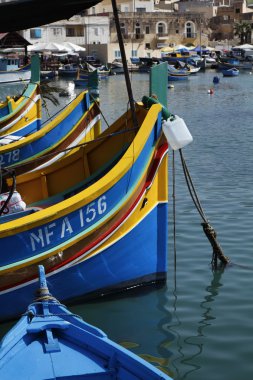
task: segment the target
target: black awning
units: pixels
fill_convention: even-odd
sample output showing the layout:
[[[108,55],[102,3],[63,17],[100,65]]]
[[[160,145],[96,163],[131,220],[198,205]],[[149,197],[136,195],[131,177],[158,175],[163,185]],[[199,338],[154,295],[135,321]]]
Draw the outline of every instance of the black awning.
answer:
[[[27,29],[61,20],[67,19],[93,6],[102,1],[103,0],[14,0],[4,3],[0,3],[0,33],[6,32],[17,31]]]

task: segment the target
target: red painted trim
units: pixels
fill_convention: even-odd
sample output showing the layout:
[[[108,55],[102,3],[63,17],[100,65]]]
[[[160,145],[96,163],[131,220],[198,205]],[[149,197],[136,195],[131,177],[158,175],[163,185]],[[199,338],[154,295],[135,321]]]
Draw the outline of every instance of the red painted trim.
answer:
[[[93,248],[103,240],[109,235],[121,224],[122,224],[136,206],[143,195],[152,182],[160,164],[164,156],[168,150],[168,144],[164,143],[159,149],[156,153],[154,158],[154,162],[149,173],[147,178],[139,194],[132,205],[127,211],[111,228],[101,235],[94,241],[70,258],[66,260],[60,264],[55,266],[46,272],[49,273],[53,272],[59,269],[64,266],[81,256],[86,252]],[[38,276],[32,276],[24,281],[18,282],[13,286],[18,286],[30,281],[34,280]],[[2,287],[0,291],[10,289],[13,287]]]

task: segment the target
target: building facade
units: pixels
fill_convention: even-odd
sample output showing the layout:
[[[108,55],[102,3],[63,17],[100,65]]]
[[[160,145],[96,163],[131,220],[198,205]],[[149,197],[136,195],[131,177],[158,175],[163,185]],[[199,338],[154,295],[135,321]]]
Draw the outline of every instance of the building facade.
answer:
[[[116,0],[119,12],[120,25],[123,36],[127,59],[134,57],[161,57],[161,48],[168,46],[172,47],[178,44],[191,45],[215,45],[215,41],[229,40],[234,43],[234,22],[246,20],[252,24],[252,9],[246,0],[137,0]],[[23,37],[31,43],[42,42],[61,42],[68,41],[86,47],[85,55],[93,55],[105,63],[121,58],[112,9],[111,0],[105,0],[84,13],[55,23],[34,28],[20,32]]]

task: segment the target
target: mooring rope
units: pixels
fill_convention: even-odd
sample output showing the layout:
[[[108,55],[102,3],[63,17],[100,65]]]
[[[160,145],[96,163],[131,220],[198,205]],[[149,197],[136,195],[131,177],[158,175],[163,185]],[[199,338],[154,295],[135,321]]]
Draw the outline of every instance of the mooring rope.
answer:
[[[206,235],[213,248],[212,264],[216,269],[218,259],[225,265],[229,263],[229,258],[224,255],[221,247],[216,239],[217,235],[215,231],[207,219],[204,212],[194,186],[181,149],[179,149],[183,170],[187,185],[190,195],[203,221],[201,224]]]
[[[176,251],[176,196],[175,175],[176,177],[175,170],[175,153],[173,149],[172,160],[172,168],[173,186],[172,198],[173,200],[173,232],[174,258],[174,271],[176,271],[177,262]]]

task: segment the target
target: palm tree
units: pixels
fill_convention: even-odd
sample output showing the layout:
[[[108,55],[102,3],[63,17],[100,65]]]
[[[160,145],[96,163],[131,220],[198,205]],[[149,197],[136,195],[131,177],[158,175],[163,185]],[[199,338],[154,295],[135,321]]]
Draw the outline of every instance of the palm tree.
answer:
[[[243,21],[241,22],[239,22],[235,23],[234,28],[234,35],[239,37],[240,39],[240,43],[243,44],[246,42],[251,42],[251,25],[249,22]]]

